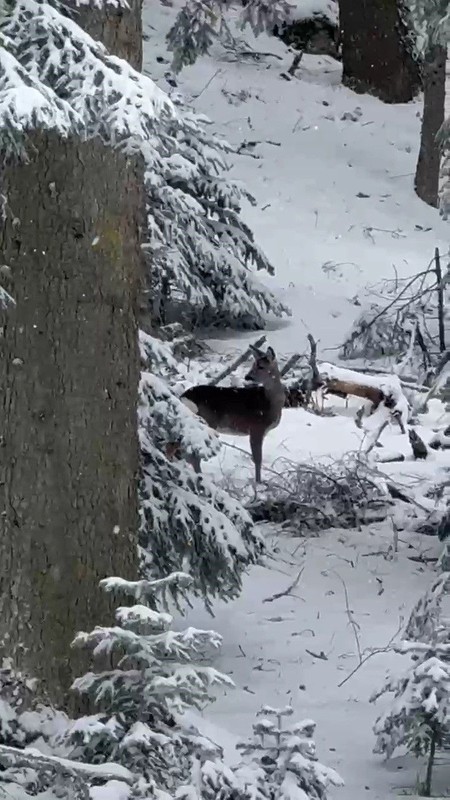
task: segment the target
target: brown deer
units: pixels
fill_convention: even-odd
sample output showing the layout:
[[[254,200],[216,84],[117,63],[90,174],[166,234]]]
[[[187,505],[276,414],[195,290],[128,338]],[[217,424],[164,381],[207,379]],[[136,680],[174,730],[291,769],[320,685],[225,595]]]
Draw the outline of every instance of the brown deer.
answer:
[[[255,476],[257,484],[261,482],[262,447],[264,438],[268,431],[279,425],[285,400],[285,389],[282,383],[274,350],[270,346],[265,353],[251,346],[255,362],[245,378],[251,385],[240,387],[224,387],[209,385],[198,385],[187,390],[180,398],[183,403],[206,422],[208,426],[220,433],[235,435],[249,436],[252,456],[255,467]],[[197,472],[201,471],[198,463],[193,465]]]

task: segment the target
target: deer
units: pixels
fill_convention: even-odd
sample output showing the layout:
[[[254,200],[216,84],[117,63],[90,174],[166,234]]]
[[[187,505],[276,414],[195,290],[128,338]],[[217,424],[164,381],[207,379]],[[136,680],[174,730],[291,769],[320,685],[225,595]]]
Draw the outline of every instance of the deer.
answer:
[[[252,457],[255,468],[255,483],[261,483],[261,474],[263,441],[267,433],[279,425],[286,397],[285,388],[281,380],[275,352],[270,346],[265,353],[254,346],[249,346],[255,361],[244,379],[250,384],[242,387],[223,387],[205,384],[192,387],[183,393],[180,398],[184,405],[206,422],[208,426],[219,433],[249,437]],[[198,459],[192,465],[197,473],[201,471]]]

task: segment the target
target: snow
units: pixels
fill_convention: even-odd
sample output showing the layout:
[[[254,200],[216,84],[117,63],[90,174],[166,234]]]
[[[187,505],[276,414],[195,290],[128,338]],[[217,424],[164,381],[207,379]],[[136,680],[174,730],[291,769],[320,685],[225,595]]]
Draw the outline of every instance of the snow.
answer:
[[[109,780],[104,785],[90,788],[90,797],[94,800],[128,800],[131,793],[131,787],[122,781],[116,780]]]
[[[338,349],[363,306],[373,298],[372,287],[383,278],[414,276],[428,264],[437,246],[447,254],[450,229],[435,210],[424,205],[413,193],[413,176],[419,143],[421,102],[388,107],[372,97],[356,95],[340,85],[340,65],[328,57],[304,56],[296,78],[288,82],[279,75],[291,65],[293,55],[279,41],[262,36],[256,41],[246,29],[243,36],[256,51],[276,54],[257,63],[227,63],[218,51],[177,76],[178,87],[233,145],[256,142],[247,155],[234,155],[232,176],[249,187],[258,203],[244,208],[244,216],[277,271],[264,281],[293,310],[293,319],[269,323],[267,342],[283,357],[308,350],[306,335],[310,332],[318,342],[319,360],[336,361]],[[441,546],[435,539],[400,530],[398,553],[393,555],[391,521],[354,530],[328,530],[315,537],[292,538],[269,525],[261,527],[269,550],[264,565],[253,568],[245,580],[242,596],[232,603],[214,605],[214,626],[225,642],[214,666],[230,675],[237,688],[225,690],[203,715],[191,712],[186,719],[224,747],[227,760],[237,761],[236,740],[248,738],[255,714],[264,702],[276,707],[292,704],[297,719],[310,718],[316,722],[317,756],[344,777],[346,788],[331,793],[346,800],[392,800],[416,785],[418,763],[411,757],[398,757],[385,764],[372,751],[376,741],[371,727],[383,709],[383,699],[374,708],[368,697],[383,684],[387,670],[404,670],[401,655],[386,650],[390,641],[399,641],[401,627],[421,593],[428,588],[436,574],[425,558],[440,556]],[[300,409],[285,410],[280,426],[268,434],[263,453],[263,478],[283,471],[283,459],[318,464],[361,450],[366,431],[359,431],[352,420],[361,401],[330,398],[325,402],[337,415],[317,417]],[[384,451],[404,453],[405,462],[378,466],[428,509],[436,504],[422,495],[450,467],[450,452],[431,451],[426,462],[413,462],[408,439],[392,424],[381,435]],[[219,485],[233,487],[240,498],[251,489],[253,470],[247,441],[221,436],[224,446],[218,456],[202,467]],[[163,39],[174,18],[174,9],[148,2],[144,6],[146,68],[161,88],[168,88],[164,77],[171,64]],[[435,399],[415,429],[427,444],[450,416]],[[218,354],[238,354],[257,335],[224,333],[207,340]],[[211,624],[207,611],[196,602],[187,623],[206,628]],[[436,794],[448,787],[448,775],[436,768]],[[303,568],[297,589],[275,600],[272,596],[284,592]],[[388,375],[389,385],[397,385],[395,376]]]
[[[334,0],[289,0],[293,10],[290,13],[290,17],[294,20],[302,20],[322,16],[329,20],[332,24],[337,25],[339,16],[338,3]]]

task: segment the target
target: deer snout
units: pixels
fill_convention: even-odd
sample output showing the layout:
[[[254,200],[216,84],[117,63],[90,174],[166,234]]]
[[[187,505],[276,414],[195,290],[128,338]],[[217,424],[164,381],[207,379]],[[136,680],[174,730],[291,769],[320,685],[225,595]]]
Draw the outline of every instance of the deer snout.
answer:
[[[254,381],[254,380],[253,376],[251,372],[249,372],[244,376],[244,380],[247,381]]]

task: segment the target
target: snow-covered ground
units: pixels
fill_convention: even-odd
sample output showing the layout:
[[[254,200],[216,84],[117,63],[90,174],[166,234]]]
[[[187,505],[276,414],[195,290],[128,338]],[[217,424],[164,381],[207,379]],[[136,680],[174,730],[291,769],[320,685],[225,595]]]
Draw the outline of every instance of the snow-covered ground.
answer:
[[[245,37],[257,50],[274,53],[259,64],[227,63],[208,56],[178,76],[179,87],[192,101],[194,108],[214,119],[216,126],[232,143],[258,142],[234,161],[233,176],[243,180],[257,199],[256,207],[247,206],[243,215],[276,267],[276,276],[264,279],[292,306],[293,318],[268,332],[269,343],[283,356],[306,348],[306,334],[310,331],[319,342],[320,356],[330,362],[360,309],[352,300],[384,277],[415,275],[429,263],[436,245],[447,254],[450,227],[414,195],[412,182],[419,141],[421,103],[387,107],[372,97],[354,95],[340,85],[340,66],[330,58],[305,56],[295,79],[288,82],[279,74],[291,64],[292,56],[278,41],[265,37],[255,40],[246,32]],[[311,717],[317,721],[318,757],[341,773],[347,785],[334,794],[348,800],[387,800],[415,787],[419,764],[399,757],[387,765],[371,753],[374,741],[371,726],[380,709],[368,703],[369,694],[382,683],[386,670],[402,661],[400,656],[384,653],[372,656],[345,684],[339,685],[369,648],[385,648],[419,596],[432,580],[432,566],[409,557],[439,555],[440,547],[434,539],[400,534],[399,553],[392,561],[386,556],[393,537],[390,524],[378,524],[362,531],[333,530],[311,539],[281,537],[265,529],[270,554],[266,565],[253,569],[246,579],[242,598],[230,605],[218,604],[213,622],[201,607],[193,610],[190,621],[200,626],[215,627],[225,639],[218,667],[232,675],[237,687],[205,712],[207,732],[220,737],[232,759],[235,738],[249,735],[254,714],[263,703],[292,704],[298,717]],[[285,411],[280,427],[270,433],[265,443],[264,464],[276,470],[280,457],[315,461],[322,456],[337,456],[360,447],[362,434],[353,423],[352,413],[338,404],[338,416],[317,418],[301,410]],[[174,10],[148,1],[145,9],[146,67],[163,89],[170,59],[163,39]],[[434,452],[426,463],[412,462],[407,438],[391,427],[382,436],[385,447],[409,454],[406,461],[388,468],[404,486],[422,485],[450,464],[450,458]],[[225,446],[217,459],[205,466],[221,480],[247,485],[253,473],[250,458],[234,447]],[[240,350],[248,336],[218,336],[211,344],[219,351]],[[419,431],[426,442],[444,407],[433,404]],[[302,577],[291,595],[270,599],[290,585],[302,567]],[[448,786],[448,769],[436,778],[436,788]],[[245,440],[224,439],[226,443],[248,449]],[[342,119],[345,112],[354,112],[354,120]]]

